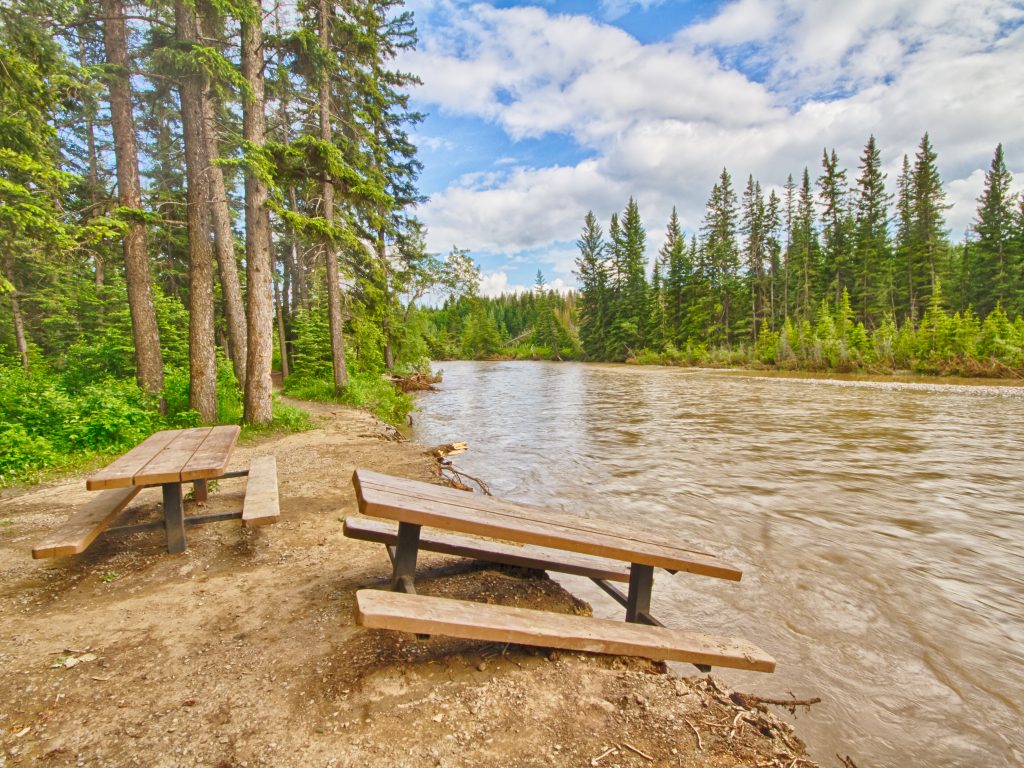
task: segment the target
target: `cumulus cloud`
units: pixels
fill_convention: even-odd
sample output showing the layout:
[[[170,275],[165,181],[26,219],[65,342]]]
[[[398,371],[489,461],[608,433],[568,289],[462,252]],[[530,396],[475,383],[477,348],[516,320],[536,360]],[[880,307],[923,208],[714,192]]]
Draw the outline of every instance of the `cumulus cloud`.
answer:
[[[431,243],[451,244],[505,256],[551,247],[569,251],[588,209],[605,221],[633,195],[640,203],[652,250],[657,248],[671,207],[676,205],[687,229],[699,228],[705,199],[724,165],[740,188],[750,172],[766,187],[781,187],[789,173],[798,176],[806,164],[817,177],[823,148],[835,148],[853,180],[867,135],[875,134],[893,187],[903,153],[913,154],[922,134],[929,130],[953,207],[946,216],[953,236],[958,238],[974,216],[975,199],[996,143],[1003,141],[1011,171],[1024,176],[1024,124],[1017,118],[1024,99],[1024,11],[1013,0],[976,0],[967,9],[960,0],[862,0],[856,3],[825,4],[811,0],[733,0],[704,22],[680,30],[667,41],[644,45],[617,27],[583,16],[558,15],[536,7],[500,9],[482,3],[466,7],[449,1],[430,4],[420,50],[403,57],[400,64],[424,78],[416,97],[430,110],[482,119],[500,127],[512,139],[565,135],[590,155],[576,164],[526,168],[513,163],[462,177],[434,195],[420,213],[430,229]],[[571,263],[563,261],[560,273],[570,279]]]

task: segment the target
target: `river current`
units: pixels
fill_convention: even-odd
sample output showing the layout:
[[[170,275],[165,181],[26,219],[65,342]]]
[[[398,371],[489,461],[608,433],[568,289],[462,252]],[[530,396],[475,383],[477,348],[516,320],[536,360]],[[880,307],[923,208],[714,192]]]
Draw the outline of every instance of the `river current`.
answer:
[[[443,363],[442,391],[420,395],[412,437],[428,445],[464,439],[470,448],[455,465],[488,481],[497,495],[598,518],[662,530],[714,552],[745,571],[741,583],[656,571],[652,612],[669,626],[751,639],[779,660],[772,676],[715,669],[732,687],[764,695],[824,698],[810,713],[797,714],[796,727],[818,761],[832,766],[837,752],[864,766],[1021,766],[1024,758],[1024,387],[900,384],[757,376],[668,368],[533,362]],[[559,576],[569,590],[592,603],[596,615],[621,618],[621,608],[586,579]]]

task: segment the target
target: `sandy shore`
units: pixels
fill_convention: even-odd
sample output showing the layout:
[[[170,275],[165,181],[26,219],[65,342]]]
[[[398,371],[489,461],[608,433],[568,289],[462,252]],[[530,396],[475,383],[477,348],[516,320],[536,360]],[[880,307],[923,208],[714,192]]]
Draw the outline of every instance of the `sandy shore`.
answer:
[[[770,714],[740,706],[712,677],[676,678],[648,661],[413,636],[361,629],[352,620],[355,589],[386,585],[391,566],[382,546],[345,539],[339,518],[356,512],[350,478],[355,465],[423,480],[433,479],[432,462],[418,445],[386,441],[382,426],[366,413],[334,405],[300,404],[314,414],[315,430],[240,444],[231,465],[243,469],[253,456],[274,454],[278,463],[283,518],[278,524],[247,532],[235,520],[190,528],[188,552],[169,556],[159,533],[102,539],[81,556],[33,562],[30,548],[76,504],[89,498],[82,477],[2,493],[0,508],[0,766],[606,766],[812,766],[791,728]],[[459,559],[423,554],[417,587],[420,592],[587,614],[590,608],[540,573],[487,568]],[[203,510],[215,513],[241,507],[244,479],[218,482]],[[159,490],[147,490],[131,506],[142,519],[159,514]]]

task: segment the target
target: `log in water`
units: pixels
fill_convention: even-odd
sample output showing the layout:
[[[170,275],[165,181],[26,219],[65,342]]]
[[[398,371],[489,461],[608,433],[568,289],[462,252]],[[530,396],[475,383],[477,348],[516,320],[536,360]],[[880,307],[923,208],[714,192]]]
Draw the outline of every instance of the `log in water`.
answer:
[[[670,626],[749,638],[780,660],[772,677],[718,670],[734,687],[768,696],[822,697],[825,701],[798,717],[798,729],[820,761],[832,765],[835,753],[852,756],[860,766],[1010,766],[1024,763],[1024,387],[889,383],[763,377],[659,368],[557,363],[458,363],[444,363],[443,391],[420,395],[414,438],[426,445],[466,439],[470,450],[455,463],[491,482],[494,494],[640,525],[667,527],[745,568],[740,584],[658,572],[653,611]],[[597,615],[618,616],[620,608],[587,581],[565,577],[568,588],[591,602]]]

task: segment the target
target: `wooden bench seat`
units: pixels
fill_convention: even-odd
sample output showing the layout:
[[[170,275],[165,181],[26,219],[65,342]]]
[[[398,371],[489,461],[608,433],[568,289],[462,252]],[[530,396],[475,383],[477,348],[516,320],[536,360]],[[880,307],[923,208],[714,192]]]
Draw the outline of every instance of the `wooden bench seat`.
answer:
[[[63,556],[80,553],[90,546],[97,537],[106,530],[114,519],[142,489],[141,485],[102,491],[76,511],[61,525],[51,532],[45,540],[33,548],[32,555],[34,559]]]
[[[356,623],[365,627],[431,635],[436,634],[481,641],[530,645],[596,653],[636,656],[665,661],[672,661],[764,672],[774,672],[775,660],[753,644],[740,639],[716,637],[695,632],[512,607],[476,603],[437,597],[366,589],[356,593]]]
[[[244,527],[253,527],[275,523],[279,520],[280,512],[276,460],[275,456],[265,456],[252,459],[249,470],[245,496],[243,504],[242,521]]]
[[[629,564],[621,562],[529,545],[519,546],[497,541],[425,530],[420,534],[419,549],[507,565],[579,575],[591,578],[623,582],[629,582]],[[398,525],[390,522],[358,517],[347,517],[344,521],[344,532],[347,537],[384,544],[389,547],[396,546],[398,538]]]

